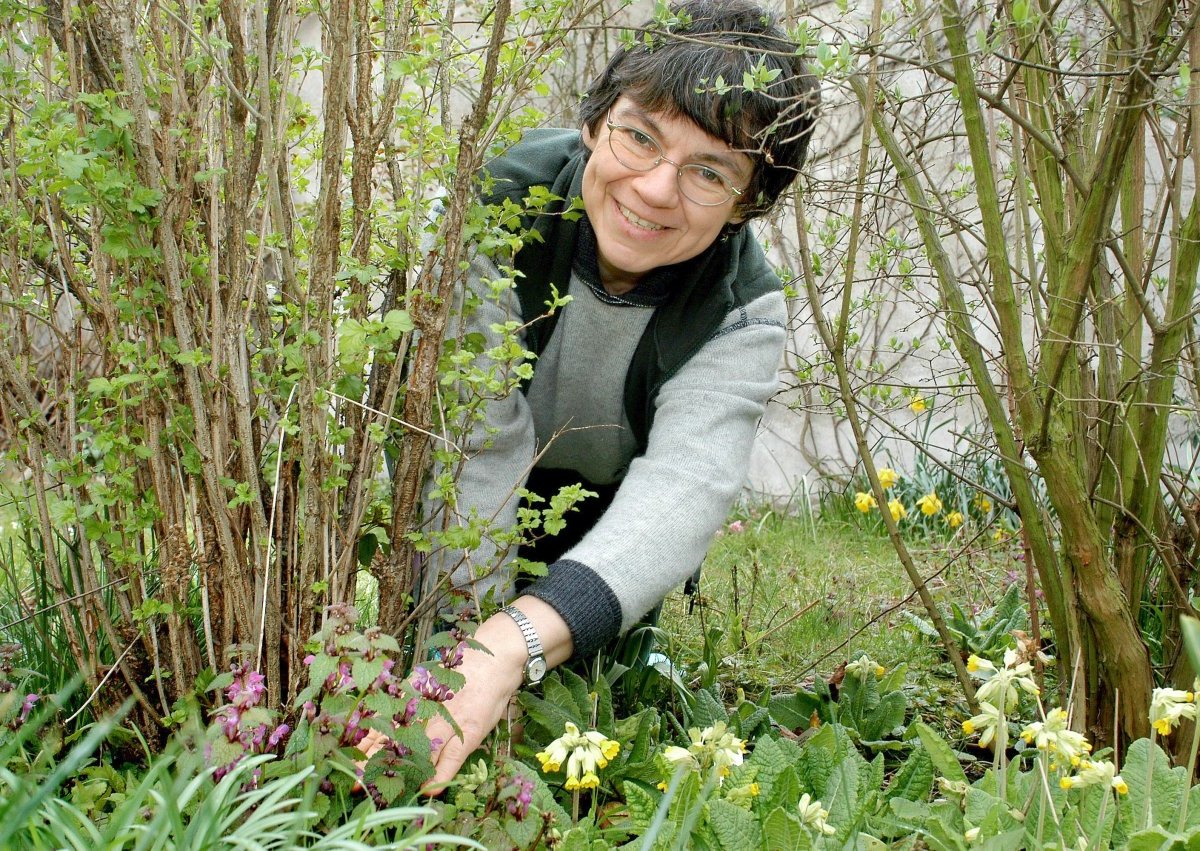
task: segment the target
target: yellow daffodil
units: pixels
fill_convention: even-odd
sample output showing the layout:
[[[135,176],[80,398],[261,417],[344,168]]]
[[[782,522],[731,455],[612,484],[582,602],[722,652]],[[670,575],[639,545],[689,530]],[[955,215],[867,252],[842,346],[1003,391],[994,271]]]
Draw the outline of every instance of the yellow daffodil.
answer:
[[[886,490],[894,486],[899,480],[899,475],[894,469],[886,467],[878,469],[878,475],[882,488]]]
[[[1082,734],[1069,729],[1067,712],[1061,708],[1053,708],[1046,716],[1044,721],[1031,723],[1022,732],[1022,737],[1028,743],[1045,752],[1050,753],[1074,766],[1078,766],[1091,750],[1091,745]]]
[[[620,744],[596,731],[581,732],[574,723],[568,722],[564,726],[564,734],[550,743],[545,750],[536,754],[544,773],[554,773],[561,771],[565,762],[567,778],[565,787],[568,791],[595,788],[599,785],[597,770],[607,766],[620,750]]]
[[[838,831],[827,823],[829,812],[823,808],[820,801],[812,799],[809,793],[804,793],[797,804],[798,812],[802,823],[824,835],[833,835]]]
[[[1172,688],[1157,688],[1153,690],[1150,711],[1150,722],[1159,735],[1168,736],[1184,717],[1196,721],[1197,707],[1194,693]]]
[[[854,503],[856,508],[863,513],[867,513],[876,507],[877,503],[873,495],[869,493],[860,491],[855,494]]]
[[[1096,785],[1102,785],[1112,788],[1119,794],[1123,795],[1128,793],[1128,786],[1120,775],[1116,773],[1116,765],[1110,761],[1098,761],[1082,760],[1077,775],[1063,777],[1060,781],[1060,786],[1065,789],[1080,788]]]
[[[952,528],[956,528],[964,522],[964,515],[958,511],[952,511],[947,514],[945,518],[945,523]]]
[[[986,514],[990,512],[992,508],[992,503],[989,498],[982,493],[977,493],[973,500],[975,506],[980,512]]]
[[[907,516],[907,510],[900,499],[893,499],[887,504],[894,522],[898,522]]]
[[[921,512],[927,516],[931,516],[939,513],[942,509],[943,505],[942,501],[935,492],[931,492],[918,499],[916,504],[920,508]]]
[[[914,414],[918,414],[922,413],[927,409],[927,405],[926,401],[923,397],[917,396],[910,403],[909,407]]]

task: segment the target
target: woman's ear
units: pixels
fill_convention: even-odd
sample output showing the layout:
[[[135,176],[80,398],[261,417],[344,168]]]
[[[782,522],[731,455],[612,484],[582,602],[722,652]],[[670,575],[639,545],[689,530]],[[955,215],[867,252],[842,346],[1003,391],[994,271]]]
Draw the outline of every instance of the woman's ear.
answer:
[[[585,146],[591,151],[595,152],[596,140],[596,136],[588,125],[584,124],[581,129],[582,140]]]

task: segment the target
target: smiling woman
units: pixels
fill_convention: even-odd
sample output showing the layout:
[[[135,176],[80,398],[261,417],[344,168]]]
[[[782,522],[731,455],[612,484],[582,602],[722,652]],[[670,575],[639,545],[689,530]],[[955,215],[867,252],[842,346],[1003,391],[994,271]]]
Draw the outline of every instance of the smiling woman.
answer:
[[[435,756],[437,782],[449,779],[496,724],[516,689],[571,657],[587,657],[628,629],[695,571],[742,484],[757,423],[772,392],[784,344],[786,312],[781,284],[753,236],[740,226],[766,211],[797,174],[804,161],[818,96],[815,81],[769,12],[752,3],[700,1],[671,6],[613,58],[583,99],[582,130],[536,130],[487,168],[488,202],[523,205],[531,193],[558,199],[527,222],[523,247],[501,265],[514,269],[513,288],[496,301],[488,282],[506,279],[494,259],[480,254],[473,259],[469,284],[475,309],[447,339],[484,338],[486,352],[502,342],[501,330],[513,320],[522,328],[520,344],[537,355],[531,380],[518,390],[488,400],[484,422],[467,427],[467,456],[454,505],[427,502],[431,530],[492,518],[503,528],[517,522],[519,487],[548,497],[571,483],[597,494],[568,515],[565,531],[521,547],[519,556],[548,564],[548,574],[522,586],[514,575],[513,556],[486,539],[472,552],[436,550],[425,565],[429,594],[450,575],[458,598],[510,603],[480,624],[475,638],[486,650],[466,650],[459,668],[466,682],[447,706],[462,734],[438,717],[429,723],[429,735],[446,743]],[[546,305],[564,292],[571,302],[546,316]],[[565,215],[581,197],[584,216]]]

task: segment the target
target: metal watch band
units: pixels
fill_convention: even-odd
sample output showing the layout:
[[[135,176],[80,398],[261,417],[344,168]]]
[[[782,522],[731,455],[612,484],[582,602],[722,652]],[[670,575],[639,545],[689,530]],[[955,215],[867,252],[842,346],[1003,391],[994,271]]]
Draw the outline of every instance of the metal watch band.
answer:
[[[519,628],[526,643],[528,658],[524,669],[526,682],[530,684],[536,684],[544,677],[547,668],[540,639],[533,624],[521,610],[509,604],[500,610],[511,617]]]

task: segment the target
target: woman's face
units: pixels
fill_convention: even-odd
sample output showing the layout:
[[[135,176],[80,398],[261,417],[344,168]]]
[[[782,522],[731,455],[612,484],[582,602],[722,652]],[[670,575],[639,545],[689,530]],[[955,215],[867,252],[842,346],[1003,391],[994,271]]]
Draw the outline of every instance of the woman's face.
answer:
[[[608,125],[601,125],[595,135],[585,126],[582,137],[592,152],[585,169],[582,194],[585,208],[596,235],[602,284],[614,295],[632,289],[645,274],[657,268],[688,260],[704,252],[717,238],[725,224],[739,222],[733,197],[718,206],[702,206],[680,193],[677,167],[664,161],[650,171],[636,171],[621,164],[611,151]],[[609,114],[611,122],[638,130],[656,141],[664,157],[682,165],[698,163],[719,171],[738,188],[744,188],[753,177],[753,163],[747,154],[732,150],[726,142],[710,135],[689,119],[648,112],[624,95],[615,102]]]

